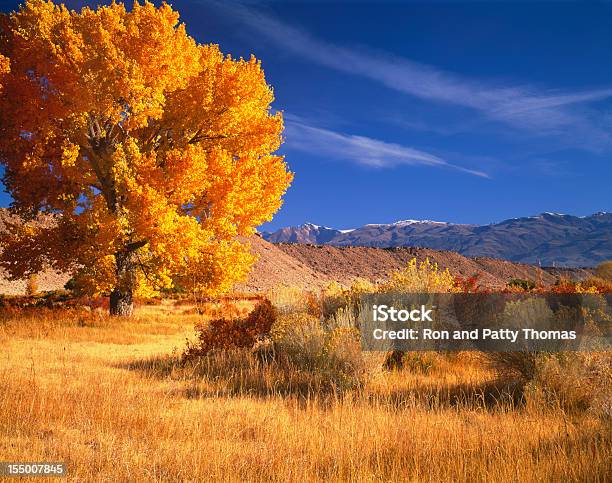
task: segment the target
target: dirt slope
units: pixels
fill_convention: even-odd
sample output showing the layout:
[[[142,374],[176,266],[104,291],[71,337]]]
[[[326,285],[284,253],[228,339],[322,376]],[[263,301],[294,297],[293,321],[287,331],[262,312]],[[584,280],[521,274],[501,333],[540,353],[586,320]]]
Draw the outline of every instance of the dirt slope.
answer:
[[[504,287],[511,278],[519,278],[535,280],[543,284],[552,284],[559,276],[564,275],[576,278],[583,278],[590,273],[584,270],[566,270],[558,269],[546,271],[534,266],[487,258],[469,258],[452,251],[442,251],[424,248],[409,248],[338,247],[327,245],[286,244],[273,244],[258,236],[250,238],[252,250],[259,258],[252,271],[247,282],[237,286],[235,290],[250,292],[263,291],[278,285],[300,286],[309,289],[322,288],[334,280],[347,285],[357,277],[367,278],[374,281],[384,279],[390,272],[402,268],[415,256],[419,261],[428,258],[443,268],[447,268],[454,274],[466,277],[479,274],[481,284],[491,287]],[[37,276],[40,290],[62,289],[68,279],[67,275],[48,271]],[[22,294],[25,290],[25,281],[8,282],[4,273],[0,269],[0,294]],[[0,233],[7,213],[0,209]]]
[[[403,247],[398,248],[346,247],[336,247],[328,245],[285,244],[272,244],[259,237],[253,237],[252,241],[253,251],[261,256],[243,289],[250,290],[264,290],[279,284],[303,286],[307,288],[322,287],[333,281],[347,284],[359,277],[366,278],[374,281],[384,279],[392,271],[403,268],[413,257],[420,261],[428,258],[439,265],[442,269],[447,268],[454,274],[465,277],[478,275],[481,285],[500,288],[506,286],[507,282],[514,278],[530,279],[545,285],[553,284],[559,276],[580,279],[590,275],[590,270],[570,269],[558,269],[549,272],[536,266],[483,257],[473,258],[466,257],[454,252],[420,248]]]
[[[249,277],[248,281],[235,287],[236,291],[243,291],[252,292],[266,290],[279,285],[299,286],[310,289],[324,286],[330,281],[325,275],[313,269],[306,263],[293,257],[275,245],[258,236],[254,236],[249,241],[251,245],[251,251],[259,257]]]
[[[279,248],[314,269],[323,273],[326,277],[345,283],[357,277],[379,280],[384,279],[391,271],[403,268],[413,257],[422,262],[428,257],[432,263],[437,263],[443,269],[448,268],[453,274],[465,277],[478,275],[482,284],[492,287],[503,287],[512,278],[540,279],[545,284],[554,283],[555,277],[536,267],[504,261],[484,258],[468,258],[454,252],[429,249],[404,247],[400,248],[341,247],[288,244],[280,244]]]

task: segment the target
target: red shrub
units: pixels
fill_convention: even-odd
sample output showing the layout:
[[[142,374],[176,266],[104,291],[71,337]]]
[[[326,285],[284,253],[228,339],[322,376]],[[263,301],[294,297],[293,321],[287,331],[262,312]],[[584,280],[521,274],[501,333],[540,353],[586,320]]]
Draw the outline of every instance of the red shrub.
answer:
[[[550,293],[559,294],[569,294],[576,293],[576,283],[566,278],[559,278],[553,286],[549,287],[547,291]]]
[[[265,299],[258,303],[251,313],[245,318],[237,318],[227,319],[223,318],[215,319],[206,324],[197,325],[198,339],[195,344],[188,344],[184,357],[188,359],[205,355],[214,349],[228,349],[234,347],[252,347],[260,336],[268,334],[277,317],[277,312],[269,300]]]
[[[459,289],[460,292],[467,293],[477,293],[483,291],[482,287],[479,284],[479,277],[478,273],[468,277],[455,276],[454,281],[455,287]]]

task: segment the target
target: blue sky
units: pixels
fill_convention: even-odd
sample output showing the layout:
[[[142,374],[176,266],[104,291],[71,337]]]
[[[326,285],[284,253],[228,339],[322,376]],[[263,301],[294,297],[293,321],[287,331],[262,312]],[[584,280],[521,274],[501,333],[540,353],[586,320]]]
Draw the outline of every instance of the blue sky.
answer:
[[[284,110],[286,121],[285,144],[282,151],[296,177],[281,210],[263,230],[309,222],[341,228],[406,219],[430,219],[463,223],[485,223],[548,211],[584,215],[612,208],[612,4],[577,2],[350,2],[260,2],[234,3],[203,0],[176,0],[171,4],[179,10],[190,34],[202,43],[217,42],[224,52],[247,57],[252,53],[262,60],[267,78],[276,91],[275,109]],[[18,2],[1,2],[4,11],[15,7]],[[9,198],[0,194],[0,204],[7,204]],[[83,2],[66,2],[71,7]]]

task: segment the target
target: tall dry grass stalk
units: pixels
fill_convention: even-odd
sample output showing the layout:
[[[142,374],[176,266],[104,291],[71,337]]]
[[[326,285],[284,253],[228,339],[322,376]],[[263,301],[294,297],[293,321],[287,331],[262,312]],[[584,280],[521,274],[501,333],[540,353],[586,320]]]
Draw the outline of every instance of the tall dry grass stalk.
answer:
[[[297,371],[279,373],[244,350],[214,355],[192,364],[179,365],[179,354],[201,315],[184,313],[186,308],[167,306],[142,308],[134,321],[96,317],[20,315],[0,321],[0,453],[2,460],[48,460],[68,462],[70,479],[82,481],[176,481],[235,480],[310,481],[321,479],[367,481],[605,481],[611,475],[612,439],[610,423],[588,414],[564,412],[562,408],[522,405],[508,389],[491,383],[494,376],[469,354],[435,358],[425,370],[406,369],[382,374],[363,388],[343,394],[321,393],[315,382]]]

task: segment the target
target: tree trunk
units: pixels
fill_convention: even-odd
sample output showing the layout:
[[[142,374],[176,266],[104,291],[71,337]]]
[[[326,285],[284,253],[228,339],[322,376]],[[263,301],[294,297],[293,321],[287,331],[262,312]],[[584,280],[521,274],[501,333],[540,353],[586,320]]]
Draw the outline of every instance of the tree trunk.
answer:
[[[133,293],[136,283],[136,265],[134,259],[134,254],[132,250],[125,252],[119,252],[115,254],[116,266],[117,283],[110,295],[110,314],[113,316],[131,316],[133,312]]]
[[[113,316],[124,316],[128,317],[132,315],[133,311],[133,299],[132,292],[130,291],[121,290],[116,288],[110,293],[110,314]]]

